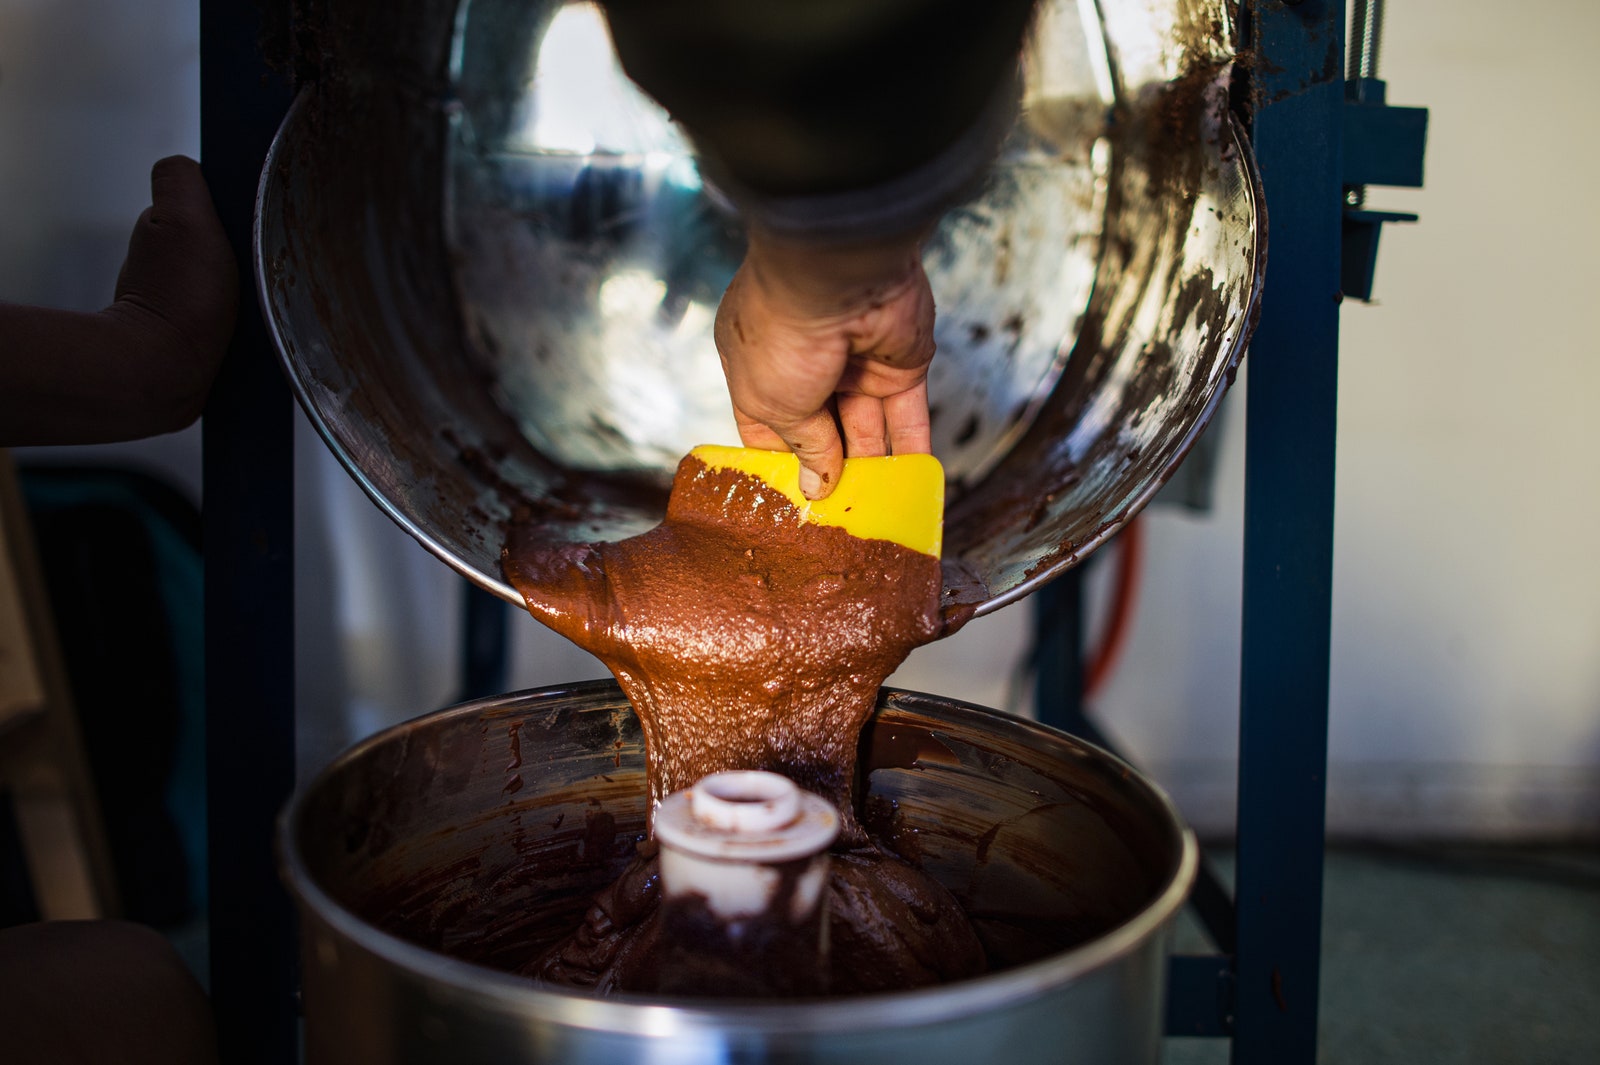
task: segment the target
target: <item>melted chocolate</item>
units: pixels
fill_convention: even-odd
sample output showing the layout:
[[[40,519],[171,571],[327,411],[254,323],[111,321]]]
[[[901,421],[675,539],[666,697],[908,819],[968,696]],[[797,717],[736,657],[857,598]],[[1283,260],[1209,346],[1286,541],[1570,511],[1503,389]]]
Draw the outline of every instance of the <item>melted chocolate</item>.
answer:
[[[505,571],[534,616],[600,658],[615,674],[644,726],[651,804],[715,771],[761,768],[782,773],[841,808],[847,844],[866,842],[851,812],[857,740],[883,682],[914,648],[941,634],[939,560],[887,541],[860,539],[837,527],[803,523],[796,508],[762,481],[734,470],[712,470],[691,456],[679,466],[664,524],[640,536],[616,543],[546,546],[533,529],[518,536],[504,558]]]
[[[616,676],[643,724],[651,804],[711,773],[737,768],[780,772],[839,807],[843,829],[828,891],[834,993],[896,990],[972,975],[985,970],[982,947],[955,901],[931,877],[874,847],[855,816],[853,797],[858,736],[874,707],[879,687],[911,650],[942,633],[940,561],[888,541],[859,539],[840,528],[804,523],[796,507],[764,482],[737,471],[711,469],[691,455],[678,468],[664,523],[647,533],[618,543],[550,546],[535,527],[521,528],[503,557],[505,571],[534,616],[601,659]],[[596,990],[655,990],[663,985],[655,966],[660,927],[653,851],[596,898],[578,929],[524,971],[542,979]]]

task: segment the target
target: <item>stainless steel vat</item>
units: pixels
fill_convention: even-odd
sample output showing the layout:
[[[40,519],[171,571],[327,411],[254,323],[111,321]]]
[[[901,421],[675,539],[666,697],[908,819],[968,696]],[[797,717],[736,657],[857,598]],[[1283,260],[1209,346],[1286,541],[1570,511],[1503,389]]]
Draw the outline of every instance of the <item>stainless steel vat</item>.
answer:
[[[263,308],[288,374],[311,420],[374,501],[426,546],[477,584],[517,601],[498,569],[506,522],[521,508],[563,539],[617,539],[659,520],[664,479],[689,444],[732,440],[709,315],[740,254],[741,236],[670,124],[597,57],[578,65],[557,62],[595,44],[592,12],[553,0],[338,0],[308,7],[297,24],[296,68],[304,89],[278,135],[262,175],[257,215],[257,280]],[[1027,51],[1024,108],[987,185],[943,220],[925,255],[941,314],[931,386],[935,447],[952,477],[945,539],[951,600],[983,613],[1021,597],[1104,542],[1151,498],[1201,433],[1233,375],[1252,324],[1264,260],[1264,226],[1249,146],[1228,109],[1233,41],[1226,0],[1048,0]]]
[[[614,998],[539,989],[526,980],[450,953],[513,968],[529,954],[526,931],[559,912],[576,921],[587,893],[615,876],[631,854],[645,818],[642,745],[637,722],[614,684],[600,683],[501,696],[441,711],[371,737],[337,760],[298,795],[282,817],[283,872],[302,914],[307,1063],[311,1065],[583,1063],[857,1063],[1154,1063],[1159,1054],[1167,933],[1196,873],[1196,843],[1164,796],[1129,767],[1079,740],[1009,716],[924,695],[886,690],[862,743],[865,815],[961,900],[993,951],[1020,957],[1036,939],[1026,927],[1071,929],[1077,945],[977,979],[910,993],[776,1005]]]

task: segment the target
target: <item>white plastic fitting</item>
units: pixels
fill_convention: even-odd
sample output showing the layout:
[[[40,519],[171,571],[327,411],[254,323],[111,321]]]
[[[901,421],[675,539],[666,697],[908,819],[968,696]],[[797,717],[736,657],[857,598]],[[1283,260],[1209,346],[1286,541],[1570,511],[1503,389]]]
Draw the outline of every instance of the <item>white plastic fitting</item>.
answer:
[[[770,908],[783,878],[778,865],[809,860],[795,882],[789,917],[798,923],[816,909],[827,874],[827,851],[840,832],[839,816],[831,804],[778,774],[761,771],[729,771],[709,775],[693,785],[667,797],[656,812],[654,827],[660,847],[661,886],[667,899],[695,893],[704,897],[709,909],[719,917],[730,920],[757,915]]]

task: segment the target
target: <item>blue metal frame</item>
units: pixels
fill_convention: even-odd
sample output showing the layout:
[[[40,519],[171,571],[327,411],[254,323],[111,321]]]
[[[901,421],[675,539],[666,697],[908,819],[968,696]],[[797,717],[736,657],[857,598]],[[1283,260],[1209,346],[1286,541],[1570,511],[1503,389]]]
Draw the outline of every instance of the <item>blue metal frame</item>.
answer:
[[[508,660],[509,628],[508,605],[497,596],[463,580],[462,625],[460,680],[457,701],[468,701],[502,693],[507,689],[509,669]]]
[[[1260,104],[1252,128],[1271,236],[1262,312],[1249,353],[1238,806],[1233,1061],[1241,1065],[1315,1061],[1321,933],[1339,312],[1341,280],[1345,7],[1341,0],[1260,1],[1254,7],[1251,41],[1257,59],[1253,90]]]
[[[1420,183],[1425,114],[1381,115],[1358,91],[1347,111],[1344,73],[1345,8],[1341,0],[1259,0],[1240,11],[1244,51],[1253,59],[1248,98],[1254,107],[1253,136],[1271,234],[1267,282],[1249,356],[1236,886],[1232,908],[1214,878],[1203,874],[1194,899],[1222,954],[1171,959],[1166,1030],[1172,1035],[1232,1036],[1232,1060],[1239,1065],[1312,1064],[1316,1056],[1324,834],[1339,306],[1344,294],[1344,242],[1345,130],[1353,125],[1369,148],[1356,183]],[[1079,682],[1075,671],[1047,664],[1051,656],[1077,657],[1077,629],[1057,618],[1063,606],[1041,602],[1039,696],[1040,718],[1097,737],[1074,695],[1056,687]],[[1376,242],[1375,225],[1361,254],[1363,297],[1369,292]]]
[[[292,401],[249,286],[254,190],[268,146],[288,105],[288,88],[265,67],[260,42],[263,15],[287,17],[287,5],[269,0],[260,7],[231,0],[201,0],[201,160],[216,208],[236,252],[242,295],[230,350],[208,401],[203,426],[210,987],[223,1063],[289,1063],[298,1059],[298,944],[292,906],[277,877],[274,847],[274,820],[292,790],[294,779],[293,503]]]

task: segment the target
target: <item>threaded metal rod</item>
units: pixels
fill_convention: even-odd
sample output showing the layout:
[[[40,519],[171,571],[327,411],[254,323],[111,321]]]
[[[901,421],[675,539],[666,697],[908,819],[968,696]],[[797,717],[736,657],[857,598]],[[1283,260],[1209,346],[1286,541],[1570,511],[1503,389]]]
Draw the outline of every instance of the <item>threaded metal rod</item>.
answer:
[[[1384,15],[1384,0],[1352,0],[1350,30],[1347,45],[1347,78],[1352,80],[1362,78],[1374,78],[1378,75]]]
[[[1347,42],[1347,79],[1354,81],[1361,79],[1375,79],[1378,75],[1384,15],[1384,0],[1351,0],[1350,26]],[[1345,186],[1344,201],[1348,207],[1358,208],[1365,205],[1365,186]]]

